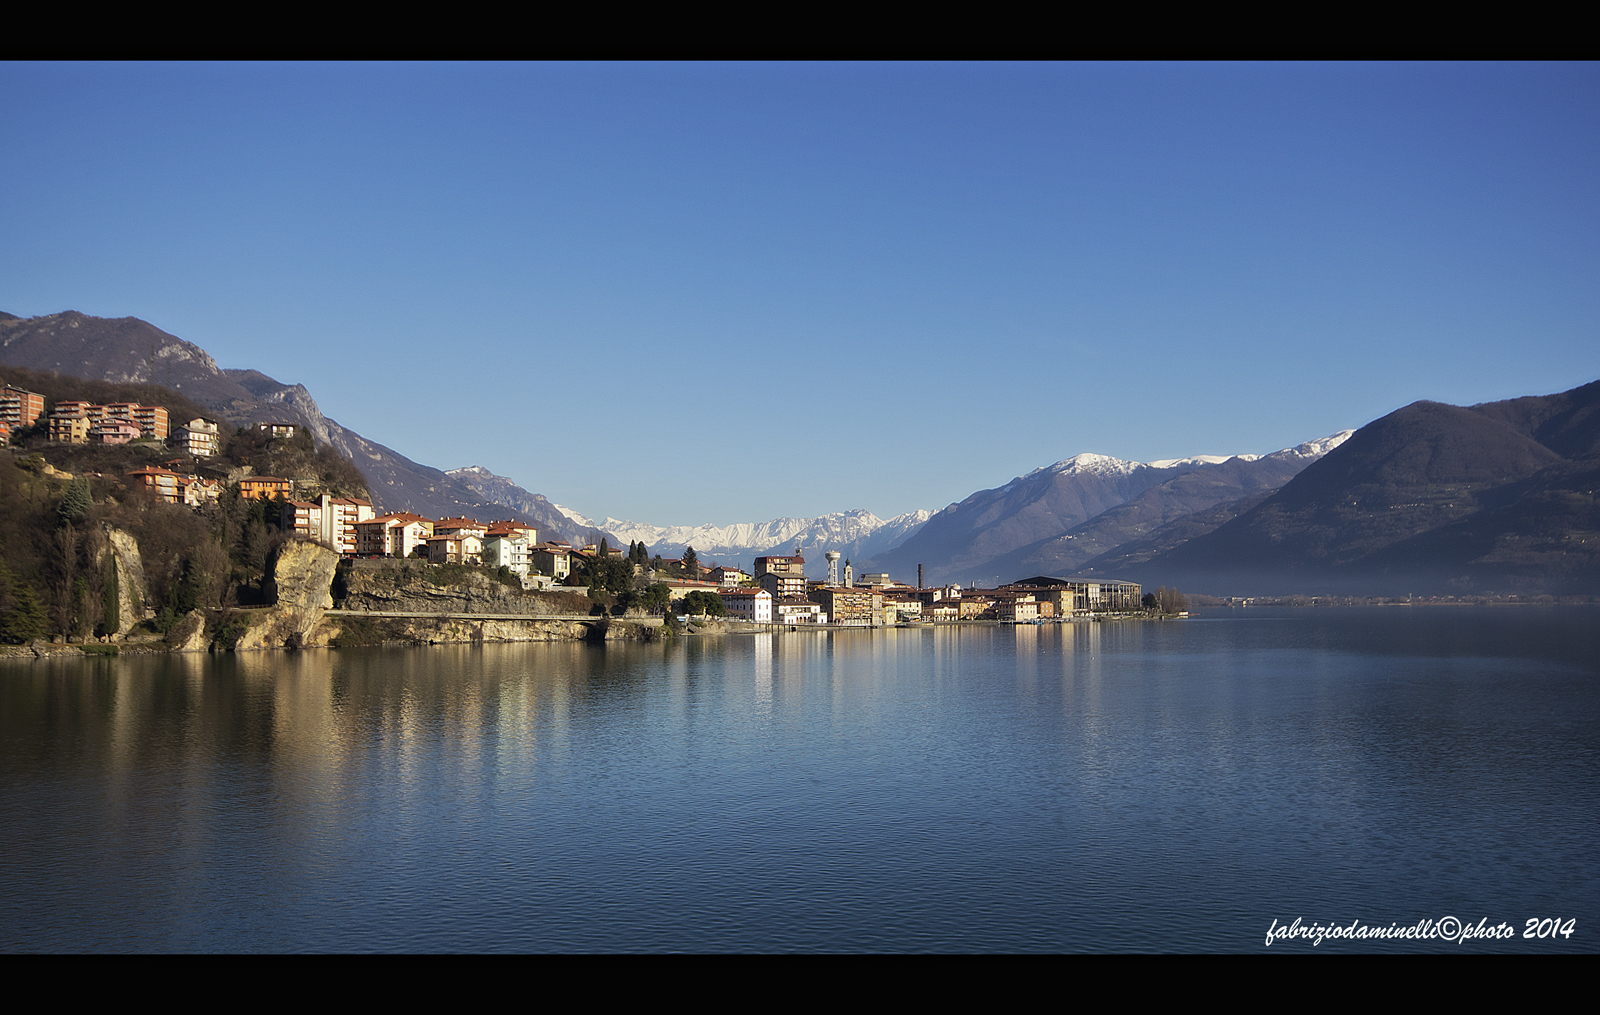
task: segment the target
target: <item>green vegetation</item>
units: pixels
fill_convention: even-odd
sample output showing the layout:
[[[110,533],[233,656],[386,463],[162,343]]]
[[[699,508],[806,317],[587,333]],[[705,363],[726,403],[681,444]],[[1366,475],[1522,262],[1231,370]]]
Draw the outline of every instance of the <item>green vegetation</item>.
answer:
[[[120,592],[116,557],[114,553],[106,553],[106,562],[105,586],[103,595],[101,633],[110,635],[118,633],[120,626]]]
[[[272,438],[266,433],[253,427],[241,427],[228,434],[224,424],[218,461],[234,467],[250,466],[256,475],[267,475],[314,481],[316,486],[333,496],[370,499],[365,479],[355,465],[330,447],[316,448],[308,431],[298,427],[293,438]]]
[[[245,633],[250,629],[250,619],[247,615],[239,613],[227,613],[217,626],[212,641],[218,647],[232,651]]]
[[[721,596],[713,592],[701,591],[697,590],[689,593],[682,601],[683,612],[690,615],[702,615],[716,617],[725,616],[726,610]]]
[[[605,593],[612,596],[619,596],[633,591],[635,583],[634,565],[624,557],[617,555],[606,555],[600,554],[589,560],[575,559],[574,575],[578,575],[577,583],[589,586],[592,591]]]
[[[277,528],[276,504],[241,498],[235,489],[201,510],[161,502],[141,488],[125,488],[110,477],[78,476],[69,481],[45,473],[41,459],[0,450],[0,640],[16,643],[57,634],[118,633],[121,596],[130,594],[135,611],[155,610],[157,631],[166,631],[191,609],[258,602],[269,557],[284,538]],[[108,527],[127,531],[138,543],[144,567],[148,604],[124,581],[109,549]]]

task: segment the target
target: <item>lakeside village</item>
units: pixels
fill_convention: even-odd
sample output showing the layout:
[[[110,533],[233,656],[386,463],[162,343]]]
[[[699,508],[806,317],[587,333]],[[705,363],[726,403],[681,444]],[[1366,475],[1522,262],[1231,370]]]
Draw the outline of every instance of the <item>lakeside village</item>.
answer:
[[[204,477],[197,466],[219,455],[220,424],[200,416],[170,430],[166,408],[129,402],[97,404],[82,400],[58,400],[46,418],[44,397],[9,384],[0,390],[0,443],[8,442],[12,432],[47,421],[50,445],[120,445],[138,441],[173,448],[185,457],[125,471],[124,484],[168,504],[202,508],[226,496],[259,502],[284,537],[317,543],[369,568],[380,561],[478,566],[526,590],[560,590],[585,594],[614,613],[714,617],[765,625],[879,626],[970,621],[1039,623],[1152,611],[1179,613],[1185,606],[1175,592],[1143,594],[1136,583],[1039,576],[996,588],[927,587],[903,583],[882,572],[858,575],[838,551],[826,551],[827,579],[807,579],[801,553],[755,557],[753,574],[731,566],[701,565],[692,546],[678,559],[652,558],[642,541],[623,551],[604,542],[577,547],[556,539],[541,542],[536,528],[511,520],[483,522],[465,517],[431,519],[409,512],[377,514],[368,499],[330,494],[320,477],[256,475],[247,467]],[[272,441],[310,440],[301,426],[282,422],[256,424],[260,437]]]

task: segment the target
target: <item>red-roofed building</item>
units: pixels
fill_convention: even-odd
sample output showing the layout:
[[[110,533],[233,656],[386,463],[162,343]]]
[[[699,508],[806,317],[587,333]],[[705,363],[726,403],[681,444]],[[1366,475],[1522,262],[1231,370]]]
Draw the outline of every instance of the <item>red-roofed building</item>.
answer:
[[[148,490],[161,499],[169,503],[184,503],[186,494],[186,487],[193,477],[183,476],[163,468],[148,467],[142,469],[134,470],[126,474],[131,482]]]
[[[433,535],[439,536],[448,535],[461,535],[470,534],[481,538],[486,535],[488,526],[473,519],[461,517],[439,519],[433,523]]]
[[[356,523],[357,551],[360,556],[374,556],[408,557],[414,549],[420,548],[426,553],[427,538],[433,534],[432,521],[421,516],[407,512],[400,512],[377,517]]]
[[[773,596],[764,589],[751,589],[719,588],[717,591],[729,616],[739,619],[759,623],[771,623],[773,619]]]

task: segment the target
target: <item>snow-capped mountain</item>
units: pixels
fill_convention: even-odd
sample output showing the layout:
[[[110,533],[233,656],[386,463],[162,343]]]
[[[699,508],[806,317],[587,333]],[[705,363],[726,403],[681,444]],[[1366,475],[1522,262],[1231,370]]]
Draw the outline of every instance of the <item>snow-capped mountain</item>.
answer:
[[[1134,538],[1176,512],[1191,512],[1256,491],[1277,489],[1308,465],[1348,439],[1352,431],[1342,432],[1265,455],[1208,456],[1138,462],[1092,453],[1081,454],[1019,476],[999,488],[977,492],[941,510],[898,546],[878,554],[864,566],[887,572],[901,580],[912,580],[918,564],[926,564],[929,580],[994,581],[1072,566],[1086,558],[1075,529],[1103,515],[1119,523],[1106,528],[1120,539]],[[1155,491],[1141,503],[1143,510],[1111,516],[1109,512],[1142,497],[1148,491]],[[1205,473],[1193,482],[1170,485],[1191,473]],[[1071,553],[1047,543],[1066,538]]]
[[[450,470],[447,475],[498,503],[514,507],[562,539],[570,532],[585,533],[584,538],[597,538],[601,532],[619,546],[642,540],[651,553],[674,559],[691,545],[701,560],[751,567],[754,557],[771,552],[792,552],[798,544],[804,554],[815,557],[818,577],[826,570],[820,553],[835,549],[854,560],[891,549],[915,532],[932,514],[926,510],[910,512],[884,520],[865,510],[838,512],[813,518],[782,518],[756,523],[734,523],[729,525],[663,526],[607,517],[599,521],[525,490],[479,465]]]
[[[793,552],[797,546],[808,559],[808,572],[825,573],[822,552],[834,549],[855,560],[894,548],[931,517],[932,511],[922,510],[905,513],[885,520],[862,508],[810,518],[780,518],[758,523],[734,523],[729,525],[661,526],[611,518],[596,523],[570,512],[576,520],[611,533],[625,542],[643,541],[652,553],[668,557],[679,556],[687,546],[693,546],[700,560],[749,566],[754,557],[771,552]]]
[[[1245,454],[1237,455],[1197,455],[1183,458],[1136,462],[1093,453],[1083,453],[1031,472],[1011,482],[1015,483],[1044,474],[1066,473],[1105,476],[1128,475],[1140,468],[1169,469],[1187,466],[1216,465],[1234,459],[1249,463],[1271,457],[1287,459],[1297,458],[1314,459],[1319,458],[1348,440],[1355,430],[1344,430],[1327,437],[1307,442],[1266,455]]]

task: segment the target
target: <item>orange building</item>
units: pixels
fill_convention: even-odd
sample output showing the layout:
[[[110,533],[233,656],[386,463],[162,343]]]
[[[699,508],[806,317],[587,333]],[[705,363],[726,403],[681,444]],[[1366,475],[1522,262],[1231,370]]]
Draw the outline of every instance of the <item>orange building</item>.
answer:
[[[140,485],[149,490],[159,498],[169,503],[184,503],[187,486],[192,477],[183,476],[163,468],[146,467],[125,474],[133,484]]]
[[[33,425],[44,412],[44,396],[13,385],[7,384],[0,388],[0,422],[8,423],[10,430],[18,430]]]
[[[241,498],[246,499],[272,500],[281,495],[286,499],[292,494],[292,481],[286,478],[267,476],[251,476],[239,481]]]

